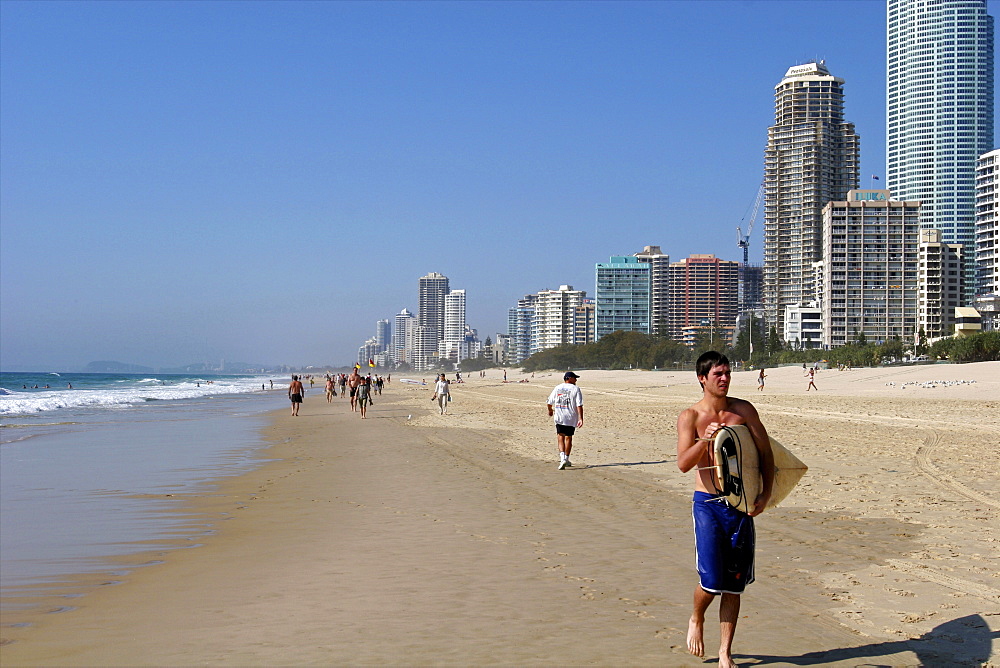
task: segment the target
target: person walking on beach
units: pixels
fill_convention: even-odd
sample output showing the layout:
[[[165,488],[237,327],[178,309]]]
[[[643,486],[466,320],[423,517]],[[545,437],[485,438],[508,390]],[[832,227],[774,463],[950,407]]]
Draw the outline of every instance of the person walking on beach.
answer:
[[[436,400],[439,406],[440,414],[443,415],[446,413],[448,403],[450,400],[450,384],[444,373],[441,373],[436,383],[432,400]]]
[[[808,374],[809,382],[807,388],[807,392],[812,389],[818,390],[814,382],[815,372],[815,368],[809,368]]]
[[[573,438],[576,429],[583,426],[584,413],[582,392],[576,383],[579,376],[570,370],[564,374],[564,382],[556,386],[550,394],[547,401],[548,416],[554,419],[560,456],[559,471],[572,466],[570,459]]]
[[[704,615],[716,597],[721,597],[719,617],[721,634],[719,664],[724,668],[734,667],[731,651],[740,609],[741,595],[747,585],[754,581],[755,530],[753,518],[764,510],[770,497],[773,483],[773,458],[769,438],[756,410],[750,402],[728,396],[731,374],[729,360],[718,352],[710,351],[700,356],[696,364],[696,373],[703,390],[703,399],[681,413],[678,419],[677,465],[682,472],[695,471],[693,514],[699,583],[694,592],[693,610],[687,634],[687,648],[691,655],[704,657]],[[763,488],[748,515],[730,507],[716,487],[713,469],[712,445],[717,430],[724,426],[746,424],[758,449]]]
[[[758,376],[758,391],[763,391],[764,389],[766,375],[765,374],[765,369],[762,367]]]
[[[339,377],[340,396],[342,397],[346,396],[346,374],[341,373]]]
[[[356,399],[357,389],[361,384],[363,379],[358,373],[358,368],[356,365],[351,374],[347,379],[347,383],[350,395],[350,402],[352,411],[357,411],[357,401]]]
[[[360,411],[361,417],[362,419],[366,419],[367,407],[369,405],[371,397],[371,384],[370,379],[363,379],[361,383],[358,385],[355,398]]]
[[[288,388],[288,395],[292,405],[291,414],[293,416],[298,416],[300,406],[303,400],[304,388],[297,375],[292,375],[292,381]]]
[[[326,390],[326,398],[328,403],[332,403],[332,398],[336,395],[334,382],[333,378],[328,376],[326,380],[325,388]]]

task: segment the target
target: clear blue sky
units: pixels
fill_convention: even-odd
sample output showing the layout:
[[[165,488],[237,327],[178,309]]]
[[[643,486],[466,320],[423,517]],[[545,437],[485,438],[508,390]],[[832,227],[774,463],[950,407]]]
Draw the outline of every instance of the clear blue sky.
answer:
[[[71,369],[101,358],[162,367],[217,360],[296,364],[349,363],[377,320],[416,306],[418,277],[438,270],[468,292],[468,321],[484,337],[506,330],[506,309],[524,294],[565,284],[594,292],[594,264],[653,243],[677,260],[697,252],[738,260],[735,228],[747,213],[762,177],[767,127],[773,122],[773,89],[789,66],[824,58],[832,74],[846,80],[846,115],[862,137],[862,186],[884,171],[885,6],[881,0],[602,2],[5,2],[0,3],[0,363],[4,368]],[[751,260],[761,261],[762,221],[751,238]]]

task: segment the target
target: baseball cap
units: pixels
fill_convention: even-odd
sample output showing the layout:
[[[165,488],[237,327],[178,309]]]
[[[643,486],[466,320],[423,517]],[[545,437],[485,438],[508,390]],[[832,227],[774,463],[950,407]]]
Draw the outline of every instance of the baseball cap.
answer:
[[[564,375],[564,380],[571,378],[579,378],[580,376],[571,371],[567,371]]]

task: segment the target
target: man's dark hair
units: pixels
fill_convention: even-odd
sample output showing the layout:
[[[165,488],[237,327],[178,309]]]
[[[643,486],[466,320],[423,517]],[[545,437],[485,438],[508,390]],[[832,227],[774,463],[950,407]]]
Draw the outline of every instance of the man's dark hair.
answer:
[[[699,377],[707,376],[714,367],[721,365],[730,366],[730,362],[726,356],[716,351],[707,351],[700,356],[696,363],[696,375]]]

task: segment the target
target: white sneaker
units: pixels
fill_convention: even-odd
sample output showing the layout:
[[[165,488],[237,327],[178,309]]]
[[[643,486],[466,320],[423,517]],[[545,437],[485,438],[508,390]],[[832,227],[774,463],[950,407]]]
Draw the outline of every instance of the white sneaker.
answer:
[[[559,464],[558,469],[558,470],[562,470],[566,467],[568,463],[568,459],[562,459]]]

